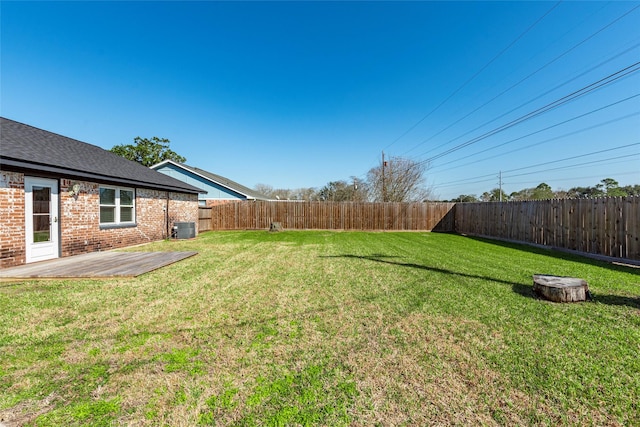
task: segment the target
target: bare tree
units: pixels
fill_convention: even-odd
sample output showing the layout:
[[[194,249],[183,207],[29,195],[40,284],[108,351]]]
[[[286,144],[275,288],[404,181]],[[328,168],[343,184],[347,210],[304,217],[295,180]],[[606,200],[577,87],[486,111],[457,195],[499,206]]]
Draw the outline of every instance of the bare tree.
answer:
[[[312,201],[319,200],[318,194],[318,190],[313,187],[305,187],[292,190],[292,195],[291,200],[297,200]]]
[[[257,192],[266,196],[270,198],[274,198],[274,189],[271,185],[260,183],[259,183],[255,185],[253,189]]]
[[[312,187],[307,188],[289,189],[280,188],[278,189],[274,188],[270,185],[261,183],[254,186],[254,190],[268,197],[273,200],[318,200],[317,190]]]
[[[401,157],[391,157],[390,159],[371,169],[367,174],[367,181],[370,199],[373,201],[396,202],[424,201],[429,199],[433,191],[425,186],[425,173],[428,168],[428,164]]]

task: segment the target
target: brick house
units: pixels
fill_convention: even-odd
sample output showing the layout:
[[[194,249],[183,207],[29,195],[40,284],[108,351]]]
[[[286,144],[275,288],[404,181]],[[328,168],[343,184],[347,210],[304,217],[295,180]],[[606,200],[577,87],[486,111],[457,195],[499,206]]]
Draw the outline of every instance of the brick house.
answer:
[[[123,158],[99,147],[0,117],[0,268],[49,259],[128,246],[162,239],[169,236],[175,222],[198,223],[198,188]]]
[[[186,165],[170,160],[166,160],[155,165],[151,166],[152,169],[194,186],[202,190],[199,196],[199,200],[200,206],[210,207],[215,205],[237,201],[254,200],[270,200],[267,196],[222,176],[209,172],[199,168]]]

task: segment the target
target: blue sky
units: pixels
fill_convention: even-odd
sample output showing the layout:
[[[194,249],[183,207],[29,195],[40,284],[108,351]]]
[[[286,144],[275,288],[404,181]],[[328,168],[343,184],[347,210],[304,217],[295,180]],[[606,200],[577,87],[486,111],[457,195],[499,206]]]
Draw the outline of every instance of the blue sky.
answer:
[[[640,95],[640,72],[631,67],[625,77],[615,73],[640,61],[640,2],[190,2],[1,2],[0,115],[106,148],[132,142],[135,136],[169,138],[173,150],[186,157],[188,164],[228,177],[250,187],[260,183],[279,188],[320,187],[331,181],[365,177],[367,171],[380,163],[381,154],[408,157],[428,164],[427,181],[439,198],[448,199],[461,194],[478,194],[496,187],[501,170],[506,193],[546,182],[555,190],[594,184],[609,176],[624,185],[640,183]],[[497,133],[503,126],[609,76],[601,87]]]

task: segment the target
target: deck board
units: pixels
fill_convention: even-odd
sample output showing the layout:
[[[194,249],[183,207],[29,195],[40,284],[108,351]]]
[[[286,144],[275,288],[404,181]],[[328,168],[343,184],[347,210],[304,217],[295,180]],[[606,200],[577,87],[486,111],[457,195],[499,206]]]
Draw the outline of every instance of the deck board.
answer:
[[[81,278],[102,278],[135,277],[198,254],[194,252],[108,252],[97,252],[18,266],[0,270],[0,280],[5,282],[10,280],[36,278],[42,279]]]

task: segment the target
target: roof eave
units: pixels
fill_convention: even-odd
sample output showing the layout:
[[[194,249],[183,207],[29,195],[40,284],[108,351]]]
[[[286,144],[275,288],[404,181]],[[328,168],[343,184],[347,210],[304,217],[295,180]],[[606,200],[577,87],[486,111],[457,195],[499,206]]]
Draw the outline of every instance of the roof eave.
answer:
[[[37,172],[45,172],[57,175],[66,175],[75,178],[80,178],[98,181],[130,185],[136,187],[155,189],[192,194],[207,193],[202,190],[186,184],[189,187],[181,187],[147,182],[104,175],[71,169],[39,164],[12,159],[4,158],[0,158],[0,169],[4,166],[8,166],[12,168],[32,171]]]

